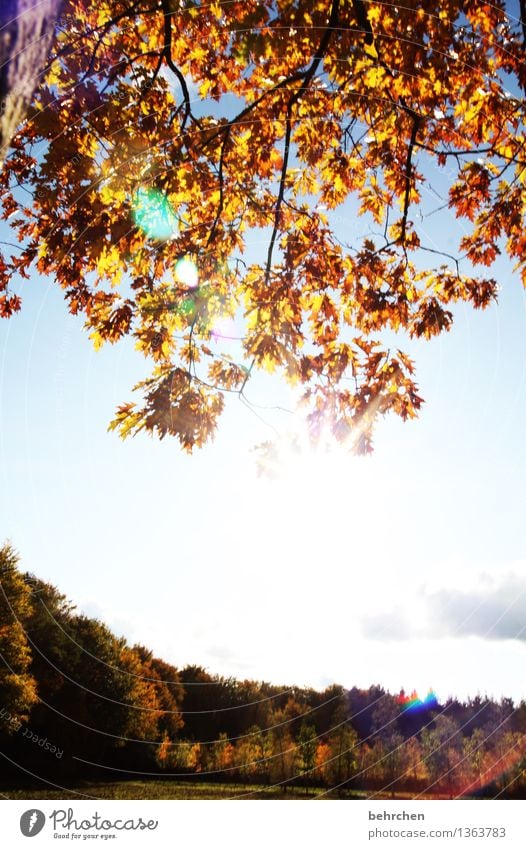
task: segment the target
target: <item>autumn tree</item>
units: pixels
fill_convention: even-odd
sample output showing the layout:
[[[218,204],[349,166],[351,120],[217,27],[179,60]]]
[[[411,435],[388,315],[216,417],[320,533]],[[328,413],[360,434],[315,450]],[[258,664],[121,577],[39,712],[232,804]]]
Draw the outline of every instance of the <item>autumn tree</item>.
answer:
[[[58,739],[68,746],[73,746],[76,754],[85,757],[96,743],[98,757],[103,757],[109,751],[124,744],[127,738],[145,737],[156,739],[156,717],[151,708],[157,708],[151,685],[141,678],[141,660],[132,652],[123,639],[116,638],[107,627],[97,620],[75,613],[63,625],[48,609],[46,616],[46,628],[40,631],[40,640],[33,643],[40,656],[39,666],[43,680],[53,680],[54,686],[49,699],[43,699],[34,718],[35,728],[54,728]],[[40,604],[46,607],[45,600],[41,599]]]
[[[486,735],[482,729],[476,728],[470,736],[465,736],[463,740],[464,766],[464,771],[468,777],[465,785],[471,790],[483,789],[483,781],[482,777],[485,754]]]
[[[424,753],[419,739],[415,736],[411,736],[405,743],[403,748],[404,768],[403,774],[404,784],[410,784],[413,790],[417,788],[424,789],[428,780],[428,773],[424,757]]]
[[[37,691],[35,678],[31,675],[31,652],[24,628],[24,623],[32,606],[31,591],[18,568],[18,555],[10,544],[6,543],[0,549],[0,702],[2,709],[0,713],[0,731],[11,735],[27,717],[32,706],[37,700]]]
[[[297,716],[301,714],[301,706],[292,698],[288,698],[286,704],[282,707],[273,703],[269,716],[269,724],[273,741],[273,756],[269,763],[270,773],[270,780],[274,783],[280,783],[286,791],[287,782],[295,776],[295,749],[293,737],[293,729]]]
[[[217,739],[222,731],[226,731],[231,737],[236,736],[250,725],[250,719],[247,720],[245,702],[239,693],[238,683],[233,679],[210,675],[204,668],[196,666],[188,666],[180,671],[180,680],[184,689],[182,706],[185,717],[185,732],[193,739],[205,742]]]
[[[316,767],[316,761],[318,740],[314,726],[307,722],[303,722],[298,733],[296,743],[296,767],[298,776],[303,777],[308,783],[312,782],[313,774]]]
[[[140,660],[140,671],[136,677],[152,686],[155,694],[156,722],[158,727],[157,734],[161,732],[173,739],[177,736],[184,724],[182,716],[182,708],[184,693],[178,670],[172,665],[154,656],[151,651],[141,646],[133,646],[133,653]]]
[[[446,788],[451,799],[459,784],[459,775],[462,758],[461,748],[463,739],[457,722],[449,716],[438,714],[435,718],[433,724],[422,732],[421,739],[424,751],[424,760],[429,771],[430,777],[429,789]]]
[[[393,696],[386,694],[375,708],[372,717],[377,752],[382,767],[383,779],[393,798],[397,781],[403,770],[403,753],[404,739],[399,729],[398,722],[400,714],[400,707]]]
[[[39,702],[32,708],[31,725],[35,732],[51,738],[65,750],[83,757],[92,754],[95,745],[99,759],[118,752],[137,763],[154,761],[157,743],[175,738],[183,724],[181,712],[182,690],[176,670],[141,646],[129,646],[123,638],[116,637],[103,623],[83,615],[53,586],[28,573],[22,578],[32,597],[32,604],[23,617],[24,630],[31,649],[31,663],[29,670],[38,684]]]
[[[269,783],[269,778],[273,757],[273,739],[271,734],[264,732],[255,724],[249,728],[247,733],[240,737],[236,743],[234,751],[234,761],[238,768],[240,775],[248,779]]]
[[[62,287],[70,312],[84,315],[95,347],[132,335],[139,350],[154,363],[151,377],[137,385],[143,399],[120,406],[112,425],[123,437],[142,431],[176,436],[187,451],[214,434],[228,392],[243,398],[256,368],[277,372],[300,387],[311,436],[327,432],[359,451],[370,450],[374,421],[390,411],[406,419],[416,416],[422,404],[411,360],[403,350],[406,337],[429,338],[451,328],[454,304],[461,300],[483,309],[497,298],[497,281],[483,272],[505,250],[526,282],[524,121],[526,73],[523,55],[526,26],[506,11],[505,2],[413,1],[400,6],[360,0],[257,0],[172,3],[168,0],[67,0],[53,51],[25,126],[17,133],[0,182],[2,209],[20,239],[20,250],[7,249],[0,261],[0,312],[7,317],[21,307],[18,283],[35,267]],[[457,251],[429,242],[423,220],[424,199],[432,168],[442,170],[444,203],[463,223]],[[333,211],[341,207],[350,222],[362,215],[370,231],[363,239],[336,226]],[[235,333],[225,334],[221,322],[235,317]],[[247,246],[254,235],[267,241],[255,252]]]
[[[326,779],[339,789],[351,779],[356,769],[357,761],[358,735],[349,720],[349,710],[348,699],[341,688],[334,687],[330,688],[336,695],[336,699],[331,705],[332,709],[331,720],[327,744],[328,750],[324,772]]]
[[[24,627],[27,638],[32,648],[31,671],[39,683],[39,694],[43,703],[51,700],[64,683],[61,670],[72,647],[72,642],[67,630],[70,623],[76,614],[75,608],[59,590],[49,583],[38,578],[28,571],[23,577],[26,584],[31,591],[32,603],[24,618]]]
[[[212,744],[210,756],[211,764],[211,768],[219,773],[222,773],[223,780],[227,777],[229,772],[232,768],[235,750],[234,746],[224,732],[219,735],[219,739]]]

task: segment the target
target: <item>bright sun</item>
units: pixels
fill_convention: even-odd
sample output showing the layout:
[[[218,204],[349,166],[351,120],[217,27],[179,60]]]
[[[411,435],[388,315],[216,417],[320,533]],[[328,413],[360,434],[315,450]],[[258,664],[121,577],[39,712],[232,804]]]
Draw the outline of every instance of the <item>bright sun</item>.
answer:
[[[408,508],[400,503],[399,480],[391,465],[376,455],[360,457],[327,440],[317,448],[297,436],[280,438],[265,473],[244,482],[234,558],[240,566],[229,571],[229,585],[240,589],[231,605],[239,623],[239,610],[243,607],[253,642],[246,645],[247,653],[261,658],[262,669],[270,652],[275,664],[294,669],[307,680],[313,671],[338,678],[349,663],[349,681],[354,673],[369,684],[394,668],[391,653],[396,650],[398,635],[389,630],[397,615],[400,621],[413,623],[419,614],[410,592],[420,579],[409,548],[406,523],[400,523],[400,517]],[[393,687],[419,688],[425,693],[430,685],[427,656],[400,654],[396,666],[404,667],[404,674],[396,675]],[[271,646],[279,645],[278,658]]]

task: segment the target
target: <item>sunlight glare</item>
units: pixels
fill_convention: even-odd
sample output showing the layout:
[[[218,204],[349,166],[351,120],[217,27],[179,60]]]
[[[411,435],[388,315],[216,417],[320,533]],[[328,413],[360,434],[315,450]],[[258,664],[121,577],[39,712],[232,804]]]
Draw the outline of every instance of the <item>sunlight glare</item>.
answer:
[[[175,277],[178,282],[189,289],[193,289],[197,287],[198,283],[198,270],[195,262],[187,257],[185,257],[177,261],[175,268]]]
[[[223,316],[217,319],[214,323],[211,333],[213,340],[217,342],[220,340],[237,341],[239,337],[239,333],[236,328],[235,322],[233,318]]]

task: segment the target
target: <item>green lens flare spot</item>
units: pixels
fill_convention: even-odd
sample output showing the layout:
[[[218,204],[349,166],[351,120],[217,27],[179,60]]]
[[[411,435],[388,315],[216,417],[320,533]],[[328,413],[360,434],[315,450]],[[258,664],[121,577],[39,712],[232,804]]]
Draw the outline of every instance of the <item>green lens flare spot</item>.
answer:
[[[183,300],[180,307],[180,311],[183,315],[187,316],[192,315],[195,311],[195,300],[188,298]]]
[[[147,237],[156,240],[165,241],[176,236],[178,229],[178,222],[170,202],[163,192],[155,188],[149,187],[140,187],[133,197],[133,218],[135,223]]]

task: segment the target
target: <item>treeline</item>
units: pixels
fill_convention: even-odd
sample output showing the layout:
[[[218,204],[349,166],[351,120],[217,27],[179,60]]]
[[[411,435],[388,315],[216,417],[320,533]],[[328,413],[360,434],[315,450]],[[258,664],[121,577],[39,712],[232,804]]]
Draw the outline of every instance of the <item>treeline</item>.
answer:
[[[333,794],[359,790],[372,794],[481,795],[526,796],[526,703],[476,697],[466,702],[451,699],[442,705],[432,699],[419,703],[376,686],[364,689],[330,686],[323,691],[215,676],[195,665],[179,669],[154,656],[150,650],[115,636],[101,621],[80,614],[56,588],[20,570],[17,554],[9,544],[0,549],[0,778],[7,784],[43,781],[61,785],[84,779],[113,781],[125,778],[165,778],[289,785],[296,784],[314,785]]]

